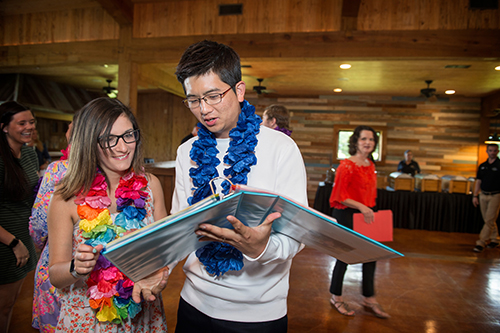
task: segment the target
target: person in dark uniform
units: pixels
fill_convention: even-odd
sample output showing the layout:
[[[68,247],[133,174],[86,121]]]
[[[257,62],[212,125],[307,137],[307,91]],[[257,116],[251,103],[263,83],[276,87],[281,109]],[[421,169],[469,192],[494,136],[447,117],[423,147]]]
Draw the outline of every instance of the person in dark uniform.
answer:
[[[413,155],[411,150],[406,150],[404,154],[405,158],[405,159],[399,162],[398,166],[397,171],[404,173],[410,174],[414,177],[416,173],[420,173],[420,169],[418,164],[417,162],[413,160]]]
[[[485,246],[488,248],[496,248],[499,244],[498,228],[496,224],[500,209],[500,161],[497,156],[499,151],[498,145],[494,144],[488,144],[487,149],[488,159],[480,165],[477,171],[476,183],[474,189],[472,202],[476,208],[479,203],[484,224],[473,251],[479,253],[483,251]]]

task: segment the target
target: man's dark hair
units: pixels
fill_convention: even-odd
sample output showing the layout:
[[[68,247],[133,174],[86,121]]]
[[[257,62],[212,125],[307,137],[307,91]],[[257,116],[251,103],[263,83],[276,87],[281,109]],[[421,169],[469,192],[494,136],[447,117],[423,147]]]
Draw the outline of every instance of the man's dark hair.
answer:
[[[373,134],[374,141],[375,143],[373,151],[375,151],[376,148],[379,140],[379,138],[375,130],[369,126],[361,125],[357,127],[356,127],[352,135],[350,136],[349,141],[348,148],[349,146],[349,153],[352,157],[356,154],[357,148],[357,143],[359,139],[360,135],[363,130],[371,131]]]
[[[494,147],[498,149],[498,145],[497,144],[493,144],[489,143],[491,144],[487,144],[487,149],[490,147]]]
[[[217,74],[222,81],[232,87],[235,92],[235,84],[241,81],[241,70],[240,59],[238,55],[233,49],[226,45],[212,41],[204,40],[188,47],[182,56],[180,60],[175,73],[179,82],[181,83],[185,92],[184,82],[188,77],[204,75],[210,72]]]

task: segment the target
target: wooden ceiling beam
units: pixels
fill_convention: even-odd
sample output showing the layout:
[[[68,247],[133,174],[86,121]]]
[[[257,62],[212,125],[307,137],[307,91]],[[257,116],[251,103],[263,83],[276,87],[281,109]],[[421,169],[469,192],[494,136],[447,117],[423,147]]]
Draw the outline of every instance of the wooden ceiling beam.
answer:
[[[105,40],[103,41],[75,42],[64,43],[38,44],[11,46],[0,46],[0,68],[9,67],[15,68],[24,66],[65,65],[118,63],[118,59],[119,49],[118,40]]]
[[[211,39],[232,46],[242,58],[355,58],[369,60],[393,59],[446,58],[485,58],[500,59],[500,49],[491,46],[500,44],[500,34],[495,30],[442,30],[440,31],[379,31],[373,32],[353,31],[351,37],[347,37],[343,32],[319,33],[271,34],[215,35],[176,37],[131,39],[126,51],[129,55],[129,60],[139,64],[177,62],[186,48],[193,43],[205,39]],[[118,40],[43,44],[0,47],[0,69],[7,67],[80,64],[118,63],[119,53],[124,51],[120,46]]]
[[[133,22],[133,18],[134,4],[129,0],[96,0],[106,12],[108,12],[120,26],[125,25],[131,25]]]
[[[154,64],[146,64],[140,66],[139,71],[139,85],[146,87],[150,86],[157,87],[161,89],[181,97],[184,98],[185,96],[182,86],[176,77],[160,69]]]
[[[232,46],[242,58],[321,58],[342,57],[370,59],[393,58],[414,58],[500,58],[500,49],[491,46],[500,44],[500,34],[495,30],[435,30],[433,31],[353,31],[351,36],[346,36],[344,32],[338,32],[275,34],[214,35],[161,38],[141,39],[135,39],[131,46],[131,59],[139,63],[161,63],[178,61],[183,51],[191,44],[204,39],[211,39]]]

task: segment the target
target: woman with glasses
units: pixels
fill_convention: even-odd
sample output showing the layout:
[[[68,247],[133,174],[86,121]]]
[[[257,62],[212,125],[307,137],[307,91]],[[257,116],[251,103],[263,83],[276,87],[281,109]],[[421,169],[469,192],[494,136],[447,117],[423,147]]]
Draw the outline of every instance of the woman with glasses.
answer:
[[[145,173],[142,164],[142,145],[139,127],[131,110],[116,99],[98,98],[83,107],[73,125],[72,142],[66,175],[57,185],[48,210],[49,246],[49,270],[50,282],[57,288],[61,298],[61,308],[56,331],[85,332],[91,331],[108,332],[166,332],[166,324],[160,292],[165,287],[168,274],[167,267],[136,283],[130,280],[99,253],[107,243],[132,231],[143,227],[167,215],[161,185],[155,176]]]
[[[37,259],[35,249],[29,233],[28,223],[34,198],[33,190],[38,180],[38,160],[36,154],[31,147],[25,145],[31,141],[32,132],[35,128],[35,119],[31,111],[26,107],[16,102],[12,101],[0,104],[0,267],[3,267],[0,271],[0,332],[8,332],[13,306],[18,296],[27,273],[35,268]]]

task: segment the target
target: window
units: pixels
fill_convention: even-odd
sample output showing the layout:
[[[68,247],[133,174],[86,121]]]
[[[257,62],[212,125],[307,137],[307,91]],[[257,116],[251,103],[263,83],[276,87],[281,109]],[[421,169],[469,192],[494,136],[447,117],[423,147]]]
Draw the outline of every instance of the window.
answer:
[[[334,150],[333,155],[334,163],[338,163],[342,160],[350,157],[348,143],[349,145],[349,139],[352,134],[354,130],[357,126],[353,125],[334,125]],[[379,141],[377,147],[373,153],[373,157],[377,165],[385,165],[386,145],[386,127],[371,126],[377,133],[379,137]]]

